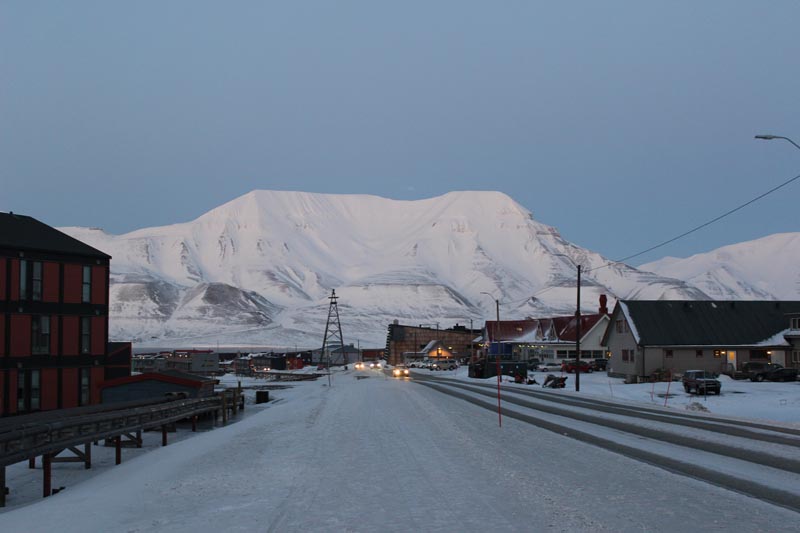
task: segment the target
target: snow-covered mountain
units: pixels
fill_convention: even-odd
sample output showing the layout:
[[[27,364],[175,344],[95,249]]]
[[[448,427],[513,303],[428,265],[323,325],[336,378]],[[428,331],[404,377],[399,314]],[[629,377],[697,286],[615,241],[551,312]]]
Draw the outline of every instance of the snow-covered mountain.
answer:
[[[800,233],[781,233],[750,241],[727,246],[683,259],[669,257],[640,266],[640,269],[683,280],[700,289],[714,299],[739,299],[800,300]]]
[[[122,235],[110,235],[96,228],[60,228],[65,232],[111,255],[111,337],[151,345],[249,344],[314,347],[321,346],[332,288],[336,290],[344,340],[370,346],[384,346],[387,325],[396,319],[405,324],[437,324],[443,328],[474,321],[475,327],[495,315],[494,297],[500,300],[501,319],[574,312],[576,264],[583,265],[581,309],[594,313],[601,293],[613,298],[706,298],[702,291],[682,281],[615,263],[563,240],[555,228],[536,222],[529,211],[499,192],[454,192],[426,200],[400,201],[365,195],[339,195],[254,190],[187,223],[143,229]]]

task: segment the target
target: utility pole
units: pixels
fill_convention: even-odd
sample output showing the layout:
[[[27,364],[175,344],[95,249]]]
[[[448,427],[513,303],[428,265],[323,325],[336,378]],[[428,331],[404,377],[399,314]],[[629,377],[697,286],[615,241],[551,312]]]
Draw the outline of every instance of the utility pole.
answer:
[[[581,336],[581,323],[580,300],[581,272],[581,265],[577,265],[577,294],[576,317],[576,364],[575,368],[576,388],[576,392],[579,392],[580,388],[580,374],[581,352],[580,346]]]

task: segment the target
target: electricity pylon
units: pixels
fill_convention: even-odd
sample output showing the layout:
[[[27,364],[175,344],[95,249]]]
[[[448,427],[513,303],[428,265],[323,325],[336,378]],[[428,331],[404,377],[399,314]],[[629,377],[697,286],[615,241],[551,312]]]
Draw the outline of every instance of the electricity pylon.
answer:
[[[322,349],[322,356],[326,358],[328,369],[333,364],[348,364],[348,358],[343,340],[338,308],[336,292],[334,288],[330,297],[330,302],[328,315]],[[340,351],[333,360],[331,357],[331,346],[338,344]]]

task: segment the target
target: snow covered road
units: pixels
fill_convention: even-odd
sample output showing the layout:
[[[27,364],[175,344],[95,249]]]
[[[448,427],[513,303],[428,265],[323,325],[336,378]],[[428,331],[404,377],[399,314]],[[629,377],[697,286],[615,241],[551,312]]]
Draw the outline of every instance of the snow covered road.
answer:
[[[800,514],[571,439],[508,417],[498,429],[497,414],[414,382],[416,378],[397,380],[378,372],[349,370],[335,375],[330,388],[325,380],[297,384],[294,388],[272,392],[273,402],[248,407],[247,416],[229,426],[198,434],[138,456],[47,499],[0,514],[0,531],[339,531],[673,531],[690,530],[795,531]]]

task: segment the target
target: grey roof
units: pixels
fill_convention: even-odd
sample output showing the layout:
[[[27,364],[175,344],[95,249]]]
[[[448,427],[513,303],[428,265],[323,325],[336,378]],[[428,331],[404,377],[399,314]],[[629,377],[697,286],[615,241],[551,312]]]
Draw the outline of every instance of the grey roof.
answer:
[[[623,304],[627,307],[629,315],[637,332],[641,345],[679,346],[710,346],[714,345],[743,346],[763,343],[789,328],[789,315],[800,312],[800,301],[647,301],[625,300]]]
[[[20,250],[41,251],[100,258],[110,260],[110,256],[52,227],[29,216],[0,212],[0,248],[9,248]]]

